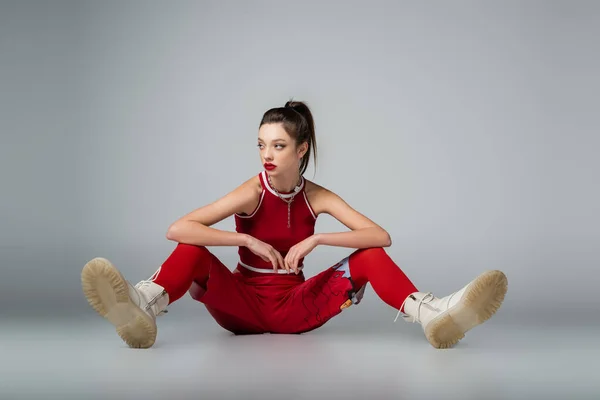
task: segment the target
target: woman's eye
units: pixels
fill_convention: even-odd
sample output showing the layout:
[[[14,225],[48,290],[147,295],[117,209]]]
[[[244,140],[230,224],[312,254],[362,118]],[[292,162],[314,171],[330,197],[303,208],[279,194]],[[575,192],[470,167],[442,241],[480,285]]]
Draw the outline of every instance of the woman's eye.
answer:
[[[285,145],[282,145],[278,144],[274,146],[277,148],[278,148],[282,149],[285,148]],[[261,148],[264,146],[261,144],[257,144],[258,149],[259,148]]]

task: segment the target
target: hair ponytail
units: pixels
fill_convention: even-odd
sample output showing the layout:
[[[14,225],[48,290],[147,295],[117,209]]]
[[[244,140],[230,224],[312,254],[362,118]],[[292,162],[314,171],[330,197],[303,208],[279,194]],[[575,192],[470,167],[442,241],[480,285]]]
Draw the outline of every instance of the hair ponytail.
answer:
[[[297,146],[307,141],[308,148],[301,160],[299,166],[300,175],[304,174],[310,161],[311,150],[314,156],[314,163],[316,168],[317,150],[315,128],[314,120],[310,109],[306,103],[299,101],[290,100],[285,103],[284,107],[273,108],[265,112],[259,126],[259,129],[263,124],[272,123],[282,123],[285,130],[291,138],[295,140]]]

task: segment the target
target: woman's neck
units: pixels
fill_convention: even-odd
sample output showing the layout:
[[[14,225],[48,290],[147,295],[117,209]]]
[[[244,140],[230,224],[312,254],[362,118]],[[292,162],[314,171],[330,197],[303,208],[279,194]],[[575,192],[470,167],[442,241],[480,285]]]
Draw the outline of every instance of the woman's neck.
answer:
[[[293,191],[295,187],[299,185],[301,181],[301,178],[299,174],[294,175],[296,176],[282,176],[276,177],[268,176],[271,184],[278,192],[283,193],[289,193]]]

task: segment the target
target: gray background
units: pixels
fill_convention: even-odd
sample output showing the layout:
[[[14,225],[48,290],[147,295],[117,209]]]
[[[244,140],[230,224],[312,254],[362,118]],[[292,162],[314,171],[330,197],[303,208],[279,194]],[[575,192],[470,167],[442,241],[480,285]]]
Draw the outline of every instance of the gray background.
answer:
[[[2,190],[0,244],[0,309],[3,357],[16,359],[3,371],[2,398],[26,398],[37,393],[105,398],[117,392],[124,398],[159,395],[177,386],[189,396],[318,398],[324,395],[367,397],[377,387],[391,398],[448,394],[445,382],[459,398],[584,397],[600,391],[585,358],[598,355],[599,305],[597,298],[599,254],[598,122],[600,5],[593,1],[428,2],[392,1],[362,2],[72,1],[5,1],[0,3],[0,172]],[[168,316],[160,320],[157,348],[130,353],[107,324],[94,314],[80,291],[80,273],[84,263],[97,255],[111,259],[133,283],[150,276],[176,246],[164,237],[171,221],[223,195],[262,169],[255,143],[260,116],[269,108],[282,105],[290,98],[307,102],[315,117],[319,156],[316,172],[312,163],[305,177],[329,188],[389,231],[394,244],[386,250],[421,290],[443,296],[457,290],[486,269],[502,269],[510,279],[505,304],[491,321],[473,331],[456,349],[441,353],[429,347],[417,326],[391,322],[397,314],[368,288],[365,300],[311,335],[232,338],[214,323],[202,306],[186,296],[171,306]],[[306,258],[308,276],[318,273],[349,253],[351,249],[320,246]],[[288,385],[271,379],[290,370],[285,357],[293,357],[295,375],[313,382],[289,395]],[[215,247],[211,250],[233,269],[237,258],[237,248]],[[342,231],[346,228],[328,216],[318,218],[318,232]],[[68,366],[49,369],[39,362],[64,358]],[[44,390],[25,383],[34,376],[45,384]],[[361,354],[366,357],[352,373],[347,369]],[[215,227],[234,230],[232,217]],[[342,384],[330,385],[326,379],[340,379]]]

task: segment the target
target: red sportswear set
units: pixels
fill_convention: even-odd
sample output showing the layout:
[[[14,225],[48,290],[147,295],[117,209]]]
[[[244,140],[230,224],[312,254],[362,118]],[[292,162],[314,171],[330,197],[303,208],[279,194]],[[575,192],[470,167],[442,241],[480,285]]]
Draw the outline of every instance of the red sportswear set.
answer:
[[[382,300],[397,310],[408,295],[418,290],[382,248],[359,249],[332,266],[307,280],[302,270],[297,275],[280,268],[275,274],[272,264],[257,256],[244,246],[238,247],[239,261],[233,272],[205,247],[180,243],[173,252],[150,279],[166,289],[171,303],[182,297],[188,291],[194,299],[202,303],[220,326],[235,334],[282,333],[304,333],[318,328],[352,304],[358,304],[362,299],[366,285],[369,281]],[[250,235],[273,246],[284,258],[293,245],[313,235],[317,218],[306,197],[304,177],[295,192],[278,193],[287,199],[296,193],[291,205],[288,228],[288,204],[279,197],[268,181],[265,170],[258,175],[263,189],[257,207],[250,215],[234,214],[236,231]],[[303,268],[303,258],[298,261],[298,268]]]

